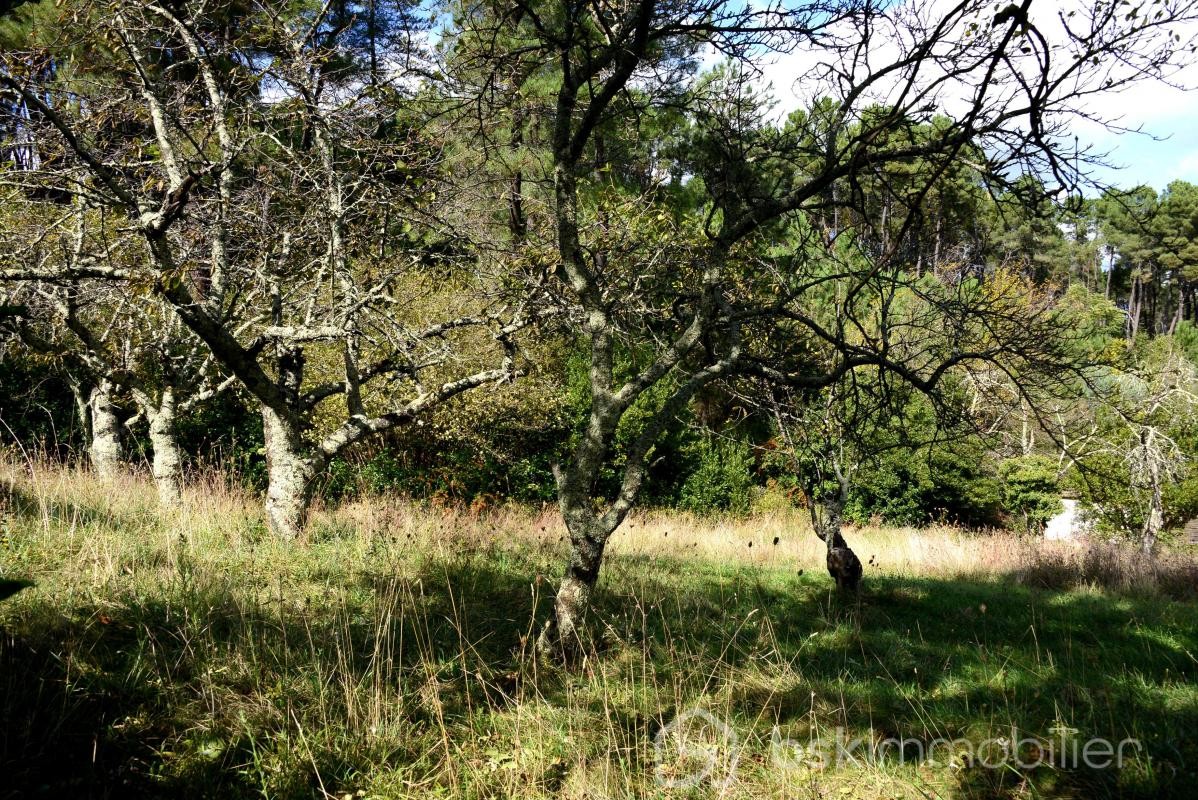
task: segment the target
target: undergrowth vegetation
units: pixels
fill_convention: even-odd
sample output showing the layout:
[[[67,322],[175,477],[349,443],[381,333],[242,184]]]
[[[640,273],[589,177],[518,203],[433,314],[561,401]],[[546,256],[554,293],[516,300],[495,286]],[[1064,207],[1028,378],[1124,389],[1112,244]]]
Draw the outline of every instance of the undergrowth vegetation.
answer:
[[[134,478],[110,485],[69,469],[8,463],[0,468],[0,576],[35,582],[0,605],[0,761],[8,766],[0,796],[623,798],[628,797],[1189,797],[1198,778],[1195,571],[1192,553],[1164,552],[1153,567],[1119,545],[1072,545],[951,529],[863,528],[846,532],[868,565],[860,601],[837,595],[821,565],[822,547],[798,511],[726,519],[650,512],[634,516],[615,536],[595,606],[601,632],[580,669],[565,671],[533,658],[533,645],[566,545],[556,508],[445,508],[374,497],[319,511],[304,544],[269,537],[254,501],[214,480],[193,485],[181,513],[160,512],[152,485]],[[983,767],[955,745],[935,754],[935,762],[867,758],[868,744],[885,739],[994,739],[1037,736],[1050,758],[1034,769]],[[688,767],[669,744],[674,720],[697,709],[728,725],[735,741],[724,741],[708,778],[692,788],[663,786]],[[1120,768],[1089,769],[1067,762],[1072,741],[1137,739]],[[836,741],[860,740],[854,763],[824,764],[791,751],[780,765],[777,742]]]

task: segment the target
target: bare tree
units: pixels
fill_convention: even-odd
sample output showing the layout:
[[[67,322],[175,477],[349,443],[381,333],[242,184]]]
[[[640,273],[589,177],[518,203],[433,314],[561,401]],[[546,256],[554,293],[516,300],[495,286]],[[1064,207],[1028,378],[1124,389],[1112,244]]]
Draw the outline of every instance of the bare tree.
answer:
[[[1165,521],[1163,492],[1166,487],[1183,479],[1190,469],[1189,460],[1178,443],[1175,433],[1198,421],[1198,375],[1193,364],[1170,343],[1160,357],[1147,359],[1139,368],[1111,374],[1111,392],[1102,398],[1115,423],[1100,435],[1089,440],[1083,456],[1105,456],[1122,465],[1123,477],[1144,518],[1138,535],[1144,555],[1152,554]],[[1125,518],[1132,509],[1121,509]]]
[[[207,348],[221,371],[233,375],[262,409],[269,479],[266,503],[269,526],[284,537],[302,532],[316,479],[328,461],[361,439],[411,422],[462,392],[516,376],[514,336],[528,321],[520,309],[488,301],[488,275],[469,254],[447,241],[436,217],[438,146],[422,139],[408,74],[400,65],[385,85],[366,86],[354,80],[347,42],[353,21],[328,5],[315,13],[285,16],[280,8],[259,7],[230,24],[214,24],[203,7],[115,4],[94,6],[99,24],[72,35],[107,37],[116,44],[103,81],[77,81],[71,93],[45,91],[38,74],[21,73],[14,53],[0,80],[44,121],[37,140],[61,153],[55,167],[29,171],[20,179],[83,195],[104,214],[110,236],[139,255],[117,269],[103,251],[84,254],[71,274],[135,281],[152,288]],[[32,245],[10,254],[0,280],[46,278],[27,265]],[[113,124],[125,128],[119,141],[102,135]]]
[[[121,473],[123,452],[117,387],[106,365],[100,365],[89,354],[79,353],[80,344],[74,340],[64,341],[42,335],[29,324],[31,310],[28,304],[12,304],[4,321],[9,346],[18,343],[23,350],[32,352],[43,358],[55,360],[72,394],[79,428],[86,444],[87,458],[95,474],[102,480],[111,480]],[[57,322],[57,314],[49,317]]]
[[[1096,160],[1092,152],[1074,154],[1068,124],[1078,114],[1093,118],[1087,98],[1146,78],[1167,76],[1184,59],[1173,29],[1196,16],[1193,2],[1165,2],[1150,13],[1129,14],[1115,3],[1097,3],[1067,15],[1027,0],[999,11],[977,0],[949,4],[848,2],[748,5],[717,0],[593,2],[471,6],[458,46],[463,63],[493,65],[478,82],[482,98],[511,81],[523,81],[531,95],[546,84],[555,87],[540,114],[547,136],[543,188],[547,222],[527,228],[535,247],[556,251],[549,272],[590,355],[590,414],[568,458],[557,469],[560,504],[573,549],[540,643],[545,651],[577,652],[578,637],[608,539],[636,501],[655,440],[677,412],[706,383],[743,371],[799,388],[829,386],[858,368],[873,367],[929,392],[958,365],[1018,352],[1028,342],[1015,324],[1016,345],[975,335],[986,326],[986,303],[970,305],[957,347],[901,362],[890,348],[891,336],[858,332],[844,314],[825,325],[809,304],[827,286],[833,303],[848,304],[899,267],[884,252],[856,263],[848,273],[833,275],[808,269],[809,245],[820,237],[829,248],[846,232],[837,210],[863,211],[860,183],[867,176],[877,178],[899,209],[916,208],[941,173],[964,160],[989,185],[1015,187],[1011,179],[1026,172],[1067,188]],[[692,134],[685,154],[635,176],[605,156],[624,125],[633,138],[639,120],[665,108],[687,116]],[[770,124],[753,79],[761,59],[771,53],[792,53],[807,67],[795,78],[812,108],[785,129]],[[793,372],[778,370],[767,347],[773,319],[802,330],[795,347],[813,345],[829,355]],[[885,181],[887,167],[915,159],[929,163],[923,182],[899,193]],[[692,79],[697,55],[714,49],[732,64],[714,78]],[[623,451],[615,452],[617,430],[635,406],[647,421]],[[947,115],[930,136],[916,139],[906,132],[939,114]],[[615,461],[620,479],[614,493],[603,492],[599,475]],[[698,197],[687,207],[669,203],[681,185]],[[928,308],[951,310],[951,281],[945,300]]]
[[[177,418],[219,394],[231,385],[213,371],[213,362],[204,347],[178,321],[170,307],[148,298],[131,297],[113,282],[85,279],[57,281],[20,281],[9,295],[13,312],[0,325],[28,350],[55,359],[73,392],[79,420],[88,444],[88,454],[94,471],[105,480],[121,472],[123,459],[122,428],[131,428],[143,419],[148,423],[151,452],[151,469],[162,504],[176,507],[182,500],[182,454],[177,440]],[[138,412],[130,414],[120,407],[131,399]]]

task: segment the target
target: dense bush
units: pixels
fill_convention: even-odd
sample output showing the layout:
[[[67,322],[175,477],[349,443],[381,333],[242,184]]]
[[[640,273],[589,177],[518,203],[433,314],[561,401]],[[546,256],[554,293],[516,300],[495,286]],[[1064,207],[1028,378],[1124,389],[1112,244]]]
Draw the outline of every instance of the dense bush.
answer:
[[[54,367],[53,363],[36,357],[15,357],[11,354],[2,354],[0,358],[0,443],[21,443],[24,447],[43,450],[59,458],[65,458],[83,446],[84,440],[75,411],[70,385]]]
[[[928,470],[932,484],[923,497],[922,504],[932,519],[976,527],[998,525],[1002,502],[1000,481],[997,474],[996,458],[980,437],[964,437],[958,441],[942,444],[930,449],[928,456]]]
[[[1060,512],[1061,506],[1056,463],[1047,457],[1036,455],[1028,455],[1002,461],[999,470],[1002,481],[1002,500],[1004,509],[1018,520],[1022,528],[1029,532],[1040,532],[1049,518]]]
[[[933,485],[926,461],[918,458],[910,450],[891,450],[876,462],[858,470],[854,476],[853,485],[845,511],[846,518],[862,524],[876,518],[894,524],[917,524],[927,519],[928,513],[924,506],[924,498]]]
[[[754,460],[749,446],[745,442],[717,437],[703,437],[684,451],[687,458],[686,465],[690,470],[679,491],[678,506],[696,512],[717,510],[741,513],[750,510],[757,482],[754,467]]]
[[[997,479],[989,472],[993,458],[989,457],[980,439],[965,437],[949,445],[894,448],[867,462],[855,472],[845,517],[859,524],[876,520],[895,525],[917,525],[937,521],[980,527],[996,524],[1001,503]]]

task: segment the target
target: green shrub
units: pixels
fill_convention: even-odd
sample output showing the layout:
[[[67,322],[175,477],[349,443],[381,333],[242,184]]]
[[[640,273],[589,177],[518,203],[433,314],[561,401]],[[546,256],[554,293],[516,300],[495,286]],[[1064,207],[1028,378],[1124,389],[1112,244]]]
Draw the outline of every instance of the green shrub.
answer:
[[[686,478],[679,493],[679,506],[690,511],[703,512],[716,510],[745,513],[752,504],[755,486],[754,462],[750,448],[745,442],[704,436],[686,449],[687,463],[694,464],[694,468]]]
[[[1061,511],[1056,463],[1045,456],[1029,455],[1006,460],[1000,464],[999,470],[1002,483],[1002,501],[1004,509],[1019,520],[1023,529],[1029,532],[1040,532],[1050,518]]]
[[[995,472],[995,459],[980,437],[964,437],[960,440],[935,446],[931,450],[927,459],[932,485],[923,497],[923,505],[930,518],[971,526],[992,526],[998,523],[1002,504],[1001,483]]]
[[[910,525],[924,521],[928,516],[923,504],[925,493],[932,485],[926,462],[916,457],[915,453],[906,449],[889,450],[874,463],[857,470],[853,476],[853,484],[844,512],[847,519],[862,525],[876,517],[889,524]]]

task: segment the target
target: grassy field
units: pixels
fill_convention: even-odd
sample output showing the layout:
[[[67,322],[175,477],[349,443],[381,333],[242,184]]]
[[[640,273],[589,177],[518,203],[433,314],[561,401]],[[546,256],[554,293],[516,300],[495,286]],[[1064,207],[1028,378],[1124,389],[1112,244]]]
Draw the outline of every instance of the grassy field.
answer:
[[[253,499],[218,484],[192,487],[184,512],[163,514],[145,480],[104,486],[75,471],[0,463],[0,576],[37,583],[0,605],[0,796],[27,797],[760,797],[783,798],[984,797],[1194,797],[1198,783],[1198,613],[1194,555],[1172,551],[1156,566],[1144,565],[1130,550],[1096,544],[1077,547],[953,530],[863,529],[846,532],[867,566],[860,602],[836,595],[822,566],[821,546],[797,511],[728,521],[652,512],[636,516],[615,535],[597,598],[595,651],[576,672],[536,662],[530,647],[564,557],[561,525],[552,509],[443,509],[378,498],[318,512],[305,545],[269,539]],[[1075,744],[1096,737],[1139,740],[1126,748],[1121,768],[1087,768],[1071,757]],[[980,741],[1002,742],[1030,738],[1016,749],[1024,765],[971,750]],[[937,739],[956,740],[922,760],[920,748]],[[878,758],[878,742],[891,738],[909,740]],[[855,761],[829,758],[840,739]],[[680,784],[702,766],[708,776],[689,788]]]

